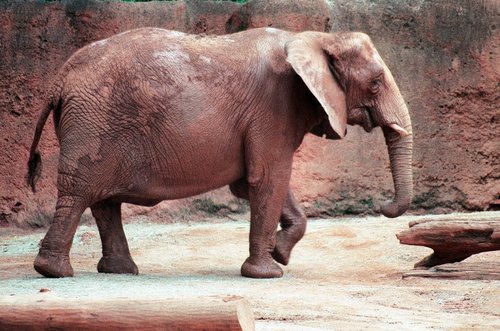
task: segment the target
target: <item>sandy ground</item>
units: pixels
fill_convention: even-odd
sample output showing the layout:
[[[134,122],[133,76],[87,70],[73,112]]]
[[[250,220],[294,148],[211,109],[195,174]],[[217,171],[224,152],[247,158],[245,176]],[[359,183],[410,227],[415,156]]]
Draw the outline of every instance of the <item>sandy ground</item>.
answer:
[[[200,223],[176,224],[153,224],[143,217],[128,220],[125,228],[132,254],[140,270],[139,276],[97,274],[96,267],[100,254],[100,242],[96,226],[81,225],[76,234],[71,257],[76,277],[61,279],[49,279],[39,276],[31,266],[44,232],[29,233],[10,229],[0,229],[0,303],[33,300],[97,300],[118,298],[151,299],[181,298],[207,296],[239,296],[247,298],[254,310],[257,330],[500,330],[500,281],[426,279],[422,278],[402,278],[402,273],[412,268],[413,264],[431,252],[428,248],[400,245],[394,234],[407,228],[408,222],[418,217],[407,216],[391,220],[382,217],[348,218],[324,220],[310,220],[306,235],[294,250],[290,265],[284,268],[285,274],[282,279],[264,280],[247,279],[240,276],[239,269],[248,252],[248,222],[244,220],[215,219]],[[500,251],[476,255],[467,260],[472,262],[493,261],[500,263]],[[500,212],[487,212],[479,215],[500,218]],[[49,288],[48,292],[40,293],[40,288]],[[480,214],[470,214],[471,220]]]

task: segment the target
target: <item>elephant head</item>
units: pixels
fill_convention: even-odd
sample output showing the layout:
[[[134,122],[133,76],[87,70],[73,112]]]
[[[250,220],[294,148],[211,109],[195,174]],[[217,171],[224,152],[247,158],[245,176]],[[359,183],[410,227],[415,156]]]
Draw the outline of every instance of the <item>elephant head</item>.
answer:
[[[394,201],[381,207],[381,213],[388,217],[397,217],[404,213],[409,207],[412,197],[413,183],[411,166],[412,162],[412,129],[408,109],[391,73],[373,45],[369,37],[362,33],[321,34],[310,32],[297,34],[286,46],[287,60],[321,105],[325,113],[325,121],[319,125],[324,129],[319,132],[333,139],[343,138],[346,133],[346,125],[361,125],[368,133],[375,127],[380,126],[384,133],[388,149],[395,191]]]

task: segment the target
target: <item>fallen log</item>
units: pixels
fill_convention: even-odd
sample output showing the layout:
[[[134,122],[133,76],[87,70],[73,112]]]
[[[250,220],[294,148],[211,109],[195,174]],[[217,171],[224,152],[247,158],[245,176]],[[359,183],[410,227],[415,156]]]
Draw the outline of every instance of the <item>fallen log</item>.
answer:
[[[254,330],[254,322],[253,313],[246,299],[228,300],[209,298],[182,300],[113,300],[88,301],[46,300],[17,300],[13,298],[0,301],[0,330],[245,330]]]
[[[404,278],[414,277],[433,278],[456,279],[479,280],[500,280],[500,267],[498,263],[492,262],[473,263],[461,262],[462,263],[445,264],[433,267],[429,269],[417,269],[406,272],[401,276]]]
[[[500,250],[500,220],[487,216],[472,220],[467,219],[467,215],[454,216],[430,218],[409,222],[409,229],[402,232],[396,235],[401,244],[424,246],[431,248],[434,252],[414,265],[414,269],[425,269],[447,263],[459,262],[475,254],[488,251]]]

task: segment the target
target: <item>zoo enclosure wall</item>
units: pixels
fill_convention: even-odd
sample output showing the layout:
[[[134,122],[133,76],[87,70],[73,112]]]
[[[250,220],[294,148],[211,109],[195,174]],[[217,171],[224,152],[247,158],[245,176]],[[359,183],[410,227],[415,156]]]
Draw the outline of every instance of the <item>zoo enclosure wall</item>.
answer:
[[[0,139],[0,225],[12,224],[25,225],[53,212],[56,196],[55,186],[58,151],[57,141],[50,125],[46,126],[40,147],[45,163],[37,194],[31,193],[25,183],[26,161],[40,105],[47,92],[46,88],[55,72],[74,51],[89,43],[132,28],[152,26],[194,33],[225,34],[258,27],[269,26],[296,31],[308,30],[327,31],[362,31],[369,34],[394,75],[411,113],[415,132],[414,165],[415,194],[412,212],[437,212],[498,209],[500,201],[500,123],[498,83],[500,79],[498,16],[500,8],[496,0],[464,1],[390,0],[386,1],[308,0],[284,1],[277,0],[221,1],[198,1],[192,0],[137,2],[80,0],[54,1],[7,1],[0,2],[0,78]],[[371,213],[375,203],[392,197],[392,185],[387,154],[381,130],[366,135],[362,129],[349,127],[347,137],[341,141],[326,141],[311,136],[306,138],[295,159],[291,185],[309,216]],[[226,188],[203,196],[181,201],[164,203],[154,209],[159,215],[176,216],[172,210],[191,211],[198,205],[209,205],[211,210],[232,209],[233,199]],[[124,213],[132,214],[145,211],[140,208],[128,207]]]

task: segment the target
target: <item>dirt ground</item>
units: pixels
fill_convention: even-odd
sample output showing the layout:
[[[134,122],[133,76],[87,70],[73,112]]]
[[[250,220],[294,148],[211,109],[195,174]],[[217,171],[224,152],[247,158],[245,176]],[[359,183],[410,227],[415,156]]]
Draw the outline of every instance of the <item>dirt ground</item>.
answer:
[[[239,269],[247,254],[249,224],[243,216],[237,220],[214,219],[203,222],[183,224],[154,224],[143,216],[129,219],[125,228],[132,254],[140,270],[139,276],[97,274],[96,267],[100,254],[100,242],[96,226],[92,224],[80,226],[75,237],[71,257],[76,277],[61,279],[44,279],[33,270],[32,263],[37,251],[37,246],[45,231],[29,232],[0,228],[0,303],[43,300],[59,301],[98,300],[119,298],[152,299],[241,296],[249,300],[255,315],[257,330],[500,330],[500,281],[430,279],[426,278],[402,278],[403,273],[411,269],[414,263],[430,253],[430,249],[400,245],[394,234],[407,228],[408,222],[417,218],[413,215],[392,220],[382,217],[348,218],[321,220],[310,220],[306,235],[296,248],[283,278],[270,280],[247,279],[240,276]],[[500,261],[500,251],[476,255],[467,260],[475,263]],[[471,220],[479,215],[500,219],[500,212],[470,213]],[[40,288],[49,288],[47,292],[40,292]]]

